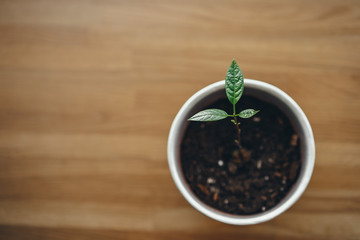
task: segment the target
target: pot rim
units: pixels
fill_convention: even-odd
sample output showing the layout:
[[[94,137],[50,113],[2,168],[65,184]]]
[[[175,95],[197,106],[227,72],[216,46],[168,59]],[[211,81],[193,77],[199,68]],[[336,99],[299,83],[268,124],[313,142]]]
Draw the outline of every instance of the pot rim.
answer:
[[[299,198],[305,190],[310,180],[313,170],[315,162],[315,144],[312,129],[306,116],[300,107],[293,99],[280,89],[270,84],[261,81],[249,79],[244,79],[245,88],[251,88],[257,90],[266,92],[279,100],[288,107],[298,121],[299,125],[299,133],[303,132],[303,143],[306,150],[303,154],[303,160],[300,174],[296,182],[285,198],[272,208],[263,212],[250,215],[236,215],[223,212],[207,205],[200,200],[195,196],[187,185],[186,181],[183,176],[179,158],[180,154],[180,147],[182,136],[182,129],[188,113],[196,104],[206,97],[220,90],[225,88],[225,80],[219,81],[205,87],[197,92],[188,99],[178,112],[171,126],[168,139],[167,152],[169,168],[173,179],[177,187],[186,200],[196,209],[205,215],[211,218],[227,224],[240,225],[247,225],[260,223],[270,220],[279,215],[291,207]]]

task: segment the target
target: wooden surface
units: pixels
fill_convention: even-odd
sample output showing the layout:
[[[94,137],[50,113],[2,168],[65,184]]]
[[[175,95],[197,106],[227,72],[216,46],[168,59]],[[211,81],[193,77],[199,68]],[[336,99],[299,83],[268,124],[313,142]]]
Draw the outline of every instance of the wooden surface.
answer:
[[[223,239],[360,239],[360,124],[360,2],[341,0],[324,1],[300,0],[168,1],[9,1],[1,0],[0,5],[0,239]],[[226,69],[233,58],[237,59],[246,77],[261,80],[278,86],[295,99],[307,115],[312,125],[316,142],[316,165],[310,185],[300,200],[284,214],[269,222],[253,226],[230,226],[212,220],[195,211],[184,199],[175,187],[168,169],[166,153],[167,136],[172,121],[182,104],[200,88],[224,78]]]

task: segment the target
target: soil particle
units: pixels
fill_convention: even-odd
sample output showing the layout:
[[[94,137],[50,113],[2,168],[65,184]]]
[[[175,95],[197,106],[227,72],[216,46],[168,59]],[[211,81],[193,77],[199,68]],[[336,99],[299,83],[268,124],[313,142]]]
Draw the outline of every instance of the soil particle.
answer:
[[[212,184],[216,182],[217,181],[213,178],[209,177],[208,179],[207,177],[207,182],[208,184]]]
[[[218,192],[215,192],[213,196],[213,201],[216,202],[218,198]]]
[[[224,163],[221,159],[220,161],[219,159],[218,164],[220,167],[224,165]]]
[[[230,173],[235,174],[237,170],[237,168],[238,168],[236,164],[232,162],[229,162],[228,165],[228,169]]]
[[[209,195],[210,194],[208,190],[204,185],[200,184],[197,185],[200,190],[206,195]]]
[[[291,140],[290,145],[292,146],[296,146],[297,145],[298,135],[297,134],[293,134]]]
[[[290,180],[294,180],[297,174],[299,166],[299,163],[297,162],[292,162],[290,169],[289,178]]]
[[[256,122],[260,122],[261,120],[261,118],[255,116],[254,118],[253,116],[253,121]]]
[[[261,159],[260,161],[259,159],[257,162],[257,168],[260,169],[261,169],[262,163]]]

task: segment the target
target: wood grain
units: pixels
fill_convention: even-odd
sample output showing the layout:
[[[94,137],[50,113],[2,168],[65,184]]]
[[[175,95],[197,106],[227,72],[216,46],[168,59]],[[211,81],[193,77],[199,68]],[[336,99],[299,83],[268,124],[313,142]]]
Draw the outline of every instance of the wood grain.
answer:
[[[359,186],[360,122],[360,1],[335,0],[321,1],[250,0],[202,1],[139,1],[53,1],[3,1],[0,7],[0,239],[343,239],[360,239],[360,190]],[[270,222],[247,227],[231,226],[216,222],[200,214],[187,203],[176,189],[168,170],[166,154],[167,135],[172,121],[180,107],[195,91],[222,78],[232,58],[236,58],[246,77],[271,83],[281,88],[297,101],[307,115],[313,127],[317,151],[316,165],[311,183],[302,198],[288,211]]]

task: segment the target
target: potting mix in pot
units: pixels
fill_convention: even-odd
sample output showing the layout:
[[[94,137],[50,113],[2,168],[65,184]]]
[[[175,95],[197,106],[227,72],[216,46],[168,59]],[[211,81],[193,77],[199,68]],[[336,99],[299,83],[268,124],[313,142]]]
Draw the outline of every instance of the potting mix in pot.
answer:
[[[246,94],[246,88],[243,96],[244,82],[243,75],[238,65],[233,61],[226,75],[226,97],[210,104],[207,108],[191,117],[181,144],[181,163],[185,178],[190,187],[196,196],[205,203],[210,206],[227,213],[244,215],[262,212],[272,208],[284,198],[295,182],[299,174],[301,164],[300,147],[300,140],[291,123],[284,113],[274,105]]]

